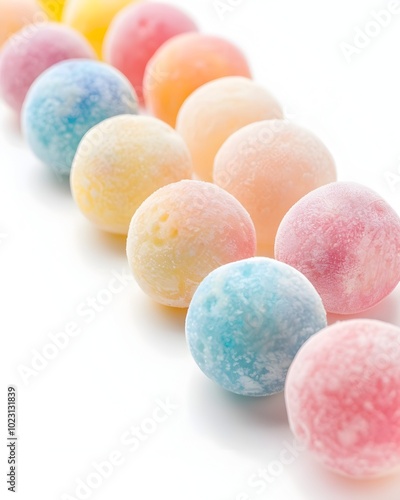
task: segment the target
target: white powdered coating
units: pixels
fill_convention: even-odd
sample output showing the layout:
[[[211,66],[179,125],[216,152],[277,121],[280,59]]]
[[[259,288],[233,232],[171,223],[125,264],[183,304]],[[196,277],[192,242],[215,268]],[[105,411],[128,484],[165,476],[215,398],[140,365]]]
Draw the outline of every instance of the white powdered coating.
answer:
[[[132,217],[136,210],[147,197],[162,186],[192,176],[192,165],[189,152],[183,140],[170,126],[155,118],[143,116],[121,115],[104,121],[89,131],[82,140],[75,157],[71,173],[71,186],[75,200],[82,211],[90,220],[102,228],[115,233],[126,234]]]
[[[394,289],[400,279],[400,218],[392,208],[375,192],[359,184],[348,182],[338,182],[319,188],[305,196],[290,209],[281,222],[276,238],[275,249],[276,258],[293,266],[307,276],[320,294],[328,311],[343,314],[351,314],[365,310],[376,304]]]
[[[257,121],[284,117],[280,105],[270,92],[260,85],[247,78],[241,77],[224,77],[210,82],[200,87],[189,96],[183,104],[178,114],[176,128],[188,145],[192,155],[196,173],[205,180],[211,180],[214,160],[219,149],[227,138],[233,133],[245,126]]]
[[[310,339],[298,353],[289,371],[286,384],[286,399],[290,423],[293,431],[298,438],[306,441],[309,449],[329,467],[346,475],[364,477],[381,475],[400,465],[400,328],[376,320],[353,320],[334,324]]]
[[[187,307],[195,290],[204,277],[215,268],[232,261],[254,256],[255,250],[255,230],[249,215],[236,199],[220,188],[212,184],[199,181],[187,180],[165,186],[151,195],[139,208],[132,219],[128,234],[127,249],[129,263],[138,283],[145,292],[159,302],[177,307]]]
[[[276,232],[283,217],[294,204],[307,193],[323,185],[336,180],[336,169],[334,159],[322,141],[308,130],[286,120],[265,120],[248,125],[231,135],[221,147],[215,159],[213,176],[214,182],[235,196],[250,213],[256,228],[259,254],[272,254]]]

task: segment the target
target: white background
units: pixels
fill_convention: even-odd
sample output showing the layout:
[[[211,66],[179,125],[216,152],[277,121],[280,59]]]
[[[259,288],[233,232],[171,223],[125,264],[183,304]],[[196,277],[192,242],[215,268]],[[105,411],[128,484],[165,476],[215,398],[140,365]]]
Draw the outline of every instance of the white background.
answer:
[[[114,273],[126,273],[125,240],[100,233],[83,218],[73,204],[68,185],[61,182],[27,150],[11,112],[0,107],[0,174],[1,392],[1,498],[6,491],[5,481],[6,435],[6,385],[18,385],[19,423],[19,474],[18,495],[23,499],[54,500],[76,496],[77,479],[85,480],[94,470],[92,463],[107,460],[110,454],[119,451],[122,462],[88,498],[99,500],[157,500],[163,498],[182,500],[358,500],[400,500],[400,475],[365,483],[344,479],[322,469],[306,452],[298,453],[291,464],[277,465],[282,450],[294,441],[288,428],[283,395],[259,399],[246,399],[223,392],[204,377],[190,357],[184,339],[184,313],[152,304],[132,282],[126,283],[103,310],[88,314],[90,297],[108,298],[106,290]],[[374,188],[400,211],[400,89],[400,12],[348,62],[340,44],[353,42],[357,27],[363,29],[373,18],[371,11],[387,8],[389,1],[344,0],[332,2],[316,0],[229,0],[235,7],[220,17],[213,0],[183,0],[170,2],[184,7],[197,20],[204,31],[228,37],[241,46],[250,59],[255,78],[271,90],[283,104],[289,117],[317,133],[336,157],[340,180],[355,180]],[[25,384],[17,367],[31,366],[35,350],[42,352],[49,340],[48,334],[63,331],[71,321],[77,324],[81,332],[51,361]],[[168,399],[177,407],[134,452],[120,438],[133,426],[147,425],[159,401]],[[399,289],[365,316],[400,324]],[[263,468],[270,472],[270,480],[255,483],[255,477]]]

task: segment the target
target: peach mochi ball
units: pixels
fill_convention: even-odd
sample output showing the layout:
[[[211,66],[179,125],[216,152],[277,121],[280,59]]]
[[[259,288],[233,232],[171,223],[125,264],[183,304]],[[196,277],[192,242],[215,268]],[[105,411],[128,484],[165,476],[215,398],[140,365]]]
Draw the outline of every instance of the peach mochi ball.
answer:
[[[234,76],[217,79],[202,86],[193,92],[184,102],[177,116],[176,129],[184,139],[192,155],[195,173],[202,180],[211,181],[215,156],[222,145],[229,136],[246,125],[260,120],[277,119],[283,118],[283,113],[280,105],[274,97],[262,86],[247,78]]]
[[[0,95],[10,107],[16,111],[20,112],[27,93],[33,82],[47,69],[59,62],[69,59],[96,59],[95,54],[91,46],[81,34],[69,27],[54,22],[44,22],[34,28],[33,32],[31,26],[27,26],[11,37],[4,45],[0,54]]]
[[[194,21],[186,14],[175,6],[157,2],[132,3],[119,12],[113,20],[107,32],[103,46],[103,59],[118,69],[128,78],[135,89],[141,104],[144,105],[143,88],[143,81],[146,65],[159,47],[169,39],[180,34],[187,32],[197,31],[197,27]]]
[[[0,48],[9,37],[25,26],[36,22],[43,22],[47,17],[35,0],[0,0]]]
[[[184,308],[188,307],[195,291],[202,280],[213,270],[227,263],[255,256],[256,242],[254,226],[248,213],[234,197],[214,184],[195,180],[183,180],[161,188],[144,201],[132,218],[127,239],[127,253],[129,265],[138,284],[147,295],[157,302],[168,306]]]
[[[174,37],[162,45],[150,60],[146,68],[143,84],[145,103],[150,113],[175,127],[177,114],[185,99],[200,86],[210,81],[227,76],[237,76],[252,77],[247,60],[240,50],[231,42],[220,37],[197,33],[186,33]]]
[[[255,225],[257,236],[258,254],[273,257],[275,236],[282,219],[291,206],[306,194],[318,187],[336,180],[336,169],[334,159],[323,143],[312,133],[304,128],[284,120],[267,120],[248,125],[237,131],[227,139],[218,152],[215,159],[213,177],[215,183],[229,192],[239,200],[248,211]]]
[[[136,210],[149,195],[164,185],[192,177],[192,164],[189,152],[183,140],[171,127],[160,120],[149,116],[119,115],[106,120],[93,127],[83,138],[79,146],[73,162],[70,181],[73,197],[80,210],[89,220],[101,229],[116,234],[127,234],[131,219]]]

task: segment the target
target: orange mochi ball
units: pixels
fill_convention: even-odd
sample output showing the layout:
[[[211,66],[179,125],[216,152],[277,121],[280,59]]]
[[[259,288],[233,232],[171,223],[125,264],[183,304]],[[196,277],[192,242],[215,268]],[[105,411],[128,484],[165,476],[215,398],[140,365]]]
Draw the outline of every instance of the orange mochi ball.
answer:
[[[46,19],[46,15],[38,5],[35,0],[0,0],[0,48],[8,38],[26,25],[36,23],[43,23]]]
[[[148,116],[120,115],[108,119],[93,127],[83,138],[76,153],[71,172],[71,188],[74,199],[83,214],[93,223],[103,230],[118,234],[127,234],[131,219],[136,210],[145,199],[156,190],[167,184],[192,177],[192,165],[189,152],[182,138],[169,126],[160,120]]]
[[[276,119],[283,118],[283,113],[280,105],[277,101],[265,88],[251,80],[243,77],[225,77],[208,83],[200,87],[188,97],[179,111],[176,128],[183,138],[188,146],[192,156],[196,175],[201,179],[211,181],[215,156],[225,140],[235,132],[248,124],[262,120]]]
[[[273,256],[274,241],[279,224],[286,213],[298,200],[311,191],[323,185],[336,181],[336,169],[334,159],[322,141],[308,130],[285,120],[268,120],[248,125],[235,133],[223,144],[216,157],[213,175],[215,183],[229,192],[238,199],[250,214],[256,229],[259,255]]]
[[[233,43],[219,37],[196,33],[186,33],[175,37],[169,40],[158,49],[147,65],[145,73],[143,87],[146,105],[151,113],[175,127],[176,117],[181,106],[187,97],[200,86],[210,81],[226,76],[239,76],[252,77],[246,58],[242,53]]]

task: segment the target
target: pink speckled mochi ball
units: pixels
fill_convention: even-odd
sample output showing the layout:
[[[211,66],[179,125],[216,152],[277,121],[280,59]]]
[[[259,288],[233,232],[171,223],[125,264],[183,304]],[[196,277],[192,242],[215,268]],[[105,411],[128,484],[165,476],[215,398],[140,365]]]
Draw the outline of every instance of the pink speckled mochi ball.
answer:
[[[144,104],[143,91],[143,79],[146,65],[159,47],[168,40],[173,37],[186,32],[197,31],[197,27],[193,20],[185,13],[174,6],[156,2],[128,5],[115,17],[110,26],[104,41],[103,49],[104,59],[122,72],[131,82],[142,104]]]
[[[332,156],[321,140],[308,130],[285,120],[264,120],[245,126],[230,136],[221,147],[215,159],[213,177],[216,184],[225,189],[238,199],[249,212],[256,227],[258,250],[258,254],[273,257],[275,236],[281,220],[294,203],[307,193],[318,187],[336,180],[336,167]]]
[[[285,395],[290,426],[296,437],[326,466],[344,475],[363,478],[383,475],[400,466],[400,328],[380,321],[359,319],[337,323],[322,330],[308,340],[298,352],[289,370],[286,382]]]
[[[129,228],[127,243],[128,262],[138,284],[146,294],[159,303],[170,306],[184,308],[188,307],[195,291],[200,283],[211,271],[227,263],[255,256],[256,239],[254,226],[248,213],[236,199],[224,190],[210,183],[193,180],[183,180],[163,187],[148,197],[135,212]]]
[[[19,113],[27,93],[35,79],[47,69],[62,60],[86,58],[91,59],[95,58],[95,53],[83,36],[71,28],[57,23],[48,22],[37,25],[32,31],[32,27],[28,26],[21,30],[8,40],[0,54],[0,95],[8,105]]]
[[[290,209],[283,219],[278,230],[275,243],[275,257],[297,269],[309,279],[320,294],[328,312],[342,314],[354,314],[365,310],[375,305],[388,295],[400,281],[400,219],[396,212],[377,193],[362,185],[350,182],[340,182],[326,185],[315,190],[305,196]]]

